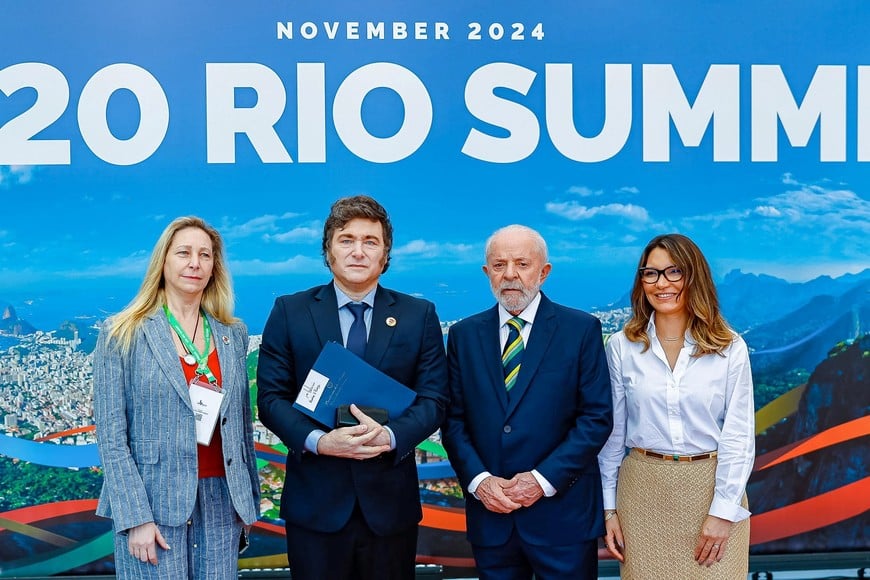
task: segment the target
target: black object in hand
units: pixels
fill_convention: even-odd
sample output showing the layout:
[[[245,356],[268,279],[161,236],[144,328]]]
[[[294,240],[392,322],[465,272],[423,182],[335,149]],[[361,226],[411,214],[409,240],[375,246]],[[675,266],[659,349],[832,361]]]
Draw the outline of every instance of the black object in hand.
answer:
[[[341,427],[354,426],[360,423],[350,410],[350,405],[341,405],[336,410],[336,427]],[[375,407],[357,406],[361,411],[383,426],[387,424],[389,419],[388,411],[385,408]]]

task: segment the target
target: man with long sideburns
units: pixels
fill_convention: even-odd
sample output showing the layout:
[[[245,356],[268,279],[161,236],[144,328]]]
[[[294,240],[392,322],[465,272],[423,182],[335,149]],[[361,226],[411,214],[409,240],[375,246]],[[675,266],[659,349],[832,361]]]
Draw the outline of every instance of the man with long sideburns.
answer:
[[[380,276],[388,269],[393,229],[384,208],[370,197],[356,196],[335,201],[325,224],[322,251],[334,279],[328,284],[277,299],[264,330],[258,365],[258,405],[261,422],[279,436],[289,450],[280,513],[286,522],[288,553],[293,580],[388,579],[411,580],[415,575],[417,525],[422,517],[414,452],[416,445],[436,431],[443,419],[448,398],[446,361],[440,324],[433,303],[380,287]],[[291,406],[318,354],[329,340],[344,344],[372,365],[416,392],[416,398],[407,410],[383,426],[354,406],[350,408],[360,425],[327,429]]]
[[[498,304],[451,327],[448,338],[448,359],[451,399],[442,439],[466,494],[467,530],[481,580],[560,579],[582,580],[597,578],[597,539],[604,531],[597,455],[612,429],[612,403],[600,322],[592,315],[551,302],[539,289],[551,271],[546,244],[538,232],[516,224],[496,231],[487,242],[485,271]]]

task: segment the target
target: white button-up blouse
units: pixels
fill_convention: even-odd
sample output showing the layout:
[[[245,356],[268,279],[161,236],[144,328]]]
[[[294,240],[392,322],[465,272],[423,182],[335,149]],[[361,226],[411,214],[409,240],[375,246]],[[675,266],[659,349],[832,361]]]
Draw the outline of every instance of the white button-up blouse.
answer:
[[[753,387],[747,345],[736,333],[733,343],[721,353],[691,357],[695,344],[688,331],[672,372],[656,334],[653,317],[647,330],[652,346],[642,353],[643,344],[629,341],[621,331],[610,337],[606,349],[611,380],[614,414],[614,429],[599,455],[605,509],[616,509],[617,474],[627,448],[637,447],[668,455],[691,455],[718,450],[715,490],[709,514],[735,522],[747,518],[751,513],[740,505],[754,462],[755,442]]]

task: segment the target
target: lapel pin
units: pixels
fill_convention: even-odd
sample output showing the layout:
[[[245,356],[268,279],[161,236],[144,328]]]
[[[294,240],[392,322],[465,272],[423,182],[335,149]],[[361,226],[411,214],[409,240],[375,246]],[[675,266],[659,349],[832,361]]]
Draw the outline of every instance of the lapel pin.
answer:
[[[228,337],[229,336],[223,335],[222,338],[222,340],[225,345],[229,345],[230,341]]]
[[[390,327],[392,327],[396,326],[397,322],[396,318],[392,317],[387,317],[385,321],[386,325]]]

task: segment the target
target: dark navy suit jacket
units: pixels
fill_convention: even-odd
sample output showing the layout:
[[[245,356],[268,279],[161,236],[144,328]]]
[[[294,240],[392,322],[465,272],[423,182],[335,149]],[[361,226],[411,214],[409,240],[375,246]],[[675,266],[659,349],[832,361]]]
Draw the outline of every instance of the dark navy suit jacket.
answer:
[[[499,340],[499,320],[497,306],[453,325],[447,337],[451,403],[442,433],[447,453],[464,489],[481,471],[505,478],[535,469],[557,489],[555,496],[542,498],[532,505],[504,515],[488,511],[478,499],[466,497],[468,537],[474,545],[497,546],[507,541],[514,527],[524,541],[534,545],[567,545],[604,535],[602,497],[597,456],[612,429],[612,404],[607,362],[604,353],[600,322],[589,314],[553,303],[543,294],[522,360],[517,382],[509,394],[505,391]]]
[[[329,341],[342,342],[335,290],[331,283],[277,299],[264,330],[257,371],[259,417],[288,447],[286,477],[281,502],[281,515],[289,524],[320,532],[335,532],[346,524],[357,501],[370,528],[379,535],[394,534],[414,526],[422,517],[414,450],[417,444],[436,431],[443,419],[448,398],[446,361],[440,324],[433,303],[379,287],[376,292],[365,359],[368,363],[417,392],[415,402],[400,417],[390,418],[389,425],[395,435],[396,450],[377,458],[363,461],[304,453],[304,441],[312,430],[325,428],[292,407],[301,386],[323,346]]]

